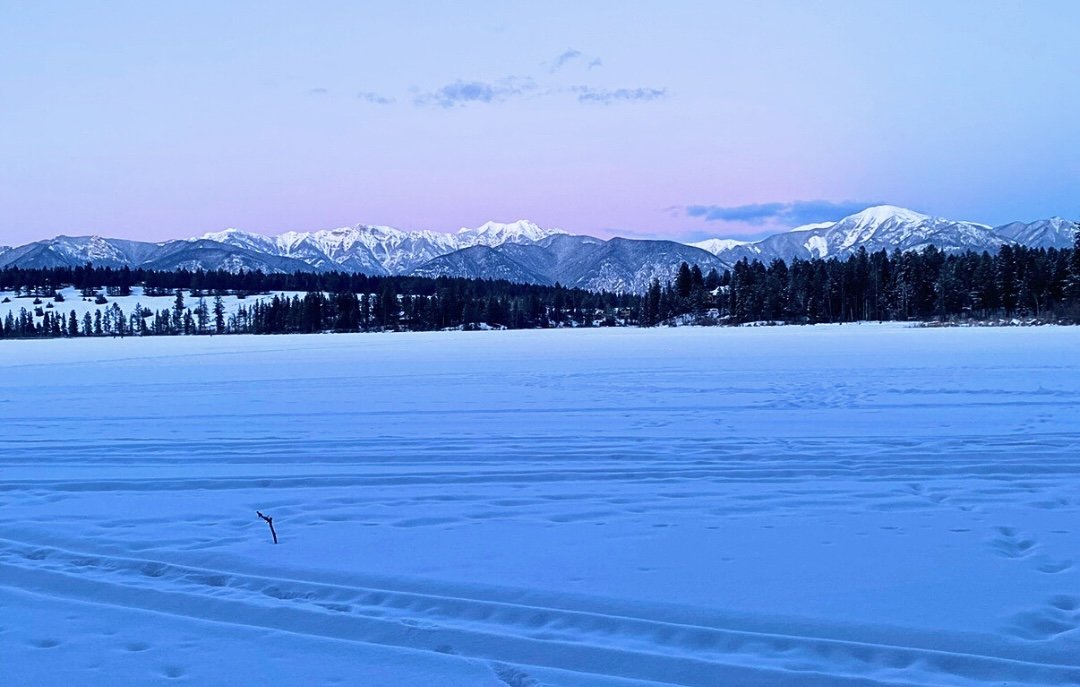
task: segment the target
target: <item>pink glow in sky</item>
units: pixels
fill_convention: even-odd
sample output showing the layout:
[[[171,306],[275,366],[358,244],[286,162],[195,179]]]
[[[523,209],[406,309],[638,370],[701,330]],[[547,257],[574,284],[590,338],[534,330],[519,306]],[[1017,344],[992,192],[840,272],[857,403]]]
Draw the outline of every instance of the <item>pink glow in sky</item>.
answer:
[[[159,240],[233,227],[270,233],[367,223],[441,230],[523,218],[581,233],[698,238],[710,235],[753,235],[791,223],[790,215],[731,221],[686,212],[688,206],[723,208],[811,201],[835,202],[832,215],[859,203],[887,202],[945,216],[988,222],[1080,215],[1080,129],[1075,124],[1080,105],[1073,27],[1080,25],[1080,4],[952,2],[836,3],[546,3],[524,9],[505,3],[179,3],[8,3],[0,8],[0,244],[14,244],[65,233]]]

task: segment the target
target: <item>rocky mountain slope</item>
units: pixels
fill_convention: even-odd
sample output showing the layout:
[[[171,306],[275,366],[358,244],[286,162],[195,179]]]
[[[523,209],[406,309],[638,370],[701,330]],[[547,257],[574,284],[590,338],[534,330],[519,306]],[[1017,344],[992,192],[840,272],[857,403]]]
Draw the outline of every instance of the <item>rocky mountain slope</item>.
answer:
[[[505,224],[493,222],[452,233],[400,230],[392,227],[363,225],[312,232],[291,232],[270,236],[231,229],[194,238],[155,243],[89,236],[73,237],[61,236],[16,247],[0,247],[0,266],[39,268],[82,265],[88,262],[104,267],[140,267],[150,269],[261,270],[265,272],[345,271],[379,275],[454,276],[573,286],[587,289],[626,292],[642,292],[654,278],[669,280],[683,261],[699,266],[703,271],[728,269],[741,259],[764,261],[840,257],[862,250],[918,250],[931,245],[946,251],[994,251],[1009,242],[1044,248],[1073,246],[1074,223],[1058,218],[997,226],[934,217],[889,205],[872,207],[837,221],[804,226],[751,242],[717,237],[689,244],[661,240],[601,239],[542,227],[525,220]]]

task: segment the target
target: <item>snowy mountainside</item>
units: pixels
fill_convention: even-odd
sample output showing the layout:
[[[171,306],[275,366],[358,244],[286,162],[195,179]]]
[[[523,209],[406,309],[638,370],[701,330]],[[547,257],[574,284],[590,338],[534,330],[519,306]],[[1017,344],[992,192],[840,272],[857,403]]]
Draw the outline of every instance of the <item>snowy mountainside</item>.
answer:
[[[140,242],[107,239],[97,236],[71,237],[60,235],[54,238],[25,245],[0,252],[0,267],[11,265],[26,268],[61,267],[73,267],[90,262],[103,267],[122,267],[131,263],[146,254]]]
[[[463,228],[452,234],[429,231],[406,231],[384,226],[358,225],[314,232],[289,232],[272,237],[233,230],[208,234],[203,238],[279,256],[299,259],[320,270],[347,270],[376,275],[405,273],[437,257],[476,246],[496,247],[505,244],[533,243],[554,235],[567,233],[557,229],[545,229],[525,219],[510,223],[488,222],[478,228]]]
[[[647,290],[653,279],[658,279],[664,283],[674,278],[682,262],[698,266],[704,273],[714,268],[721,271],[727,267],[725,263],[705,250],[671,241],[612,238],[590,251],[564,263],[553,276],[564,285],[587,289],[627,293],[641,293]]]
[[[252,250],[229,246],[208,240],[199,239],[188,241],[174,241],[164,244],[148,259],[137,265],[146,269],[163,270],[185,269],[192,271],[201,269],[209,271],[222,270],[232,272],[260,270],[267,273],[284,273],[298,271],[311,271],[311,266],[305,262],[294,258],[270,255]]]
[[[756,242],[737,246],[717,252],[717,257],[732,263],[744,258],[761,261],[841,257],[855,253],[861,248],[869,252],[900,250],[920,250],[931,245],[944,251],[983,250],[995,251],[1009,241],[995,233],[989,226],[972,222],[933,217],[895,206],[883,205],[869,208],[835,222],[809,225],[771,236]]]
[[[751,242],[734,239],[713,238],[688,244],[693,247],[700,248],[715,255],[728,250],[741,246],[746,245]]]
[[[259,252],[273,253],[279,251],[274,238],[255,233],[230,228],[223,231],[207,233],[200,237],[188,239],[188,241],[194,242],[200,240],[204,240],[237,247]]]
[[[994,237],[989,226],[972,222],[948,220],[940,217],[932,217],[901,208],[886,205],[873,207],[845,218],[827,228],[816,231],[823,231],[829,254],[842,254],[858,247],[864,247],[869,251],[886,249],[917,250],[932,245],[945,250],[960,250],[970,248],[998,247],[1005,242]]]
[[[563,230],[542,228],[531,222],[521,220],[511,223],[489,222],[477,228],[464,228],[452,234],[424,230],[409,232],[389,227],[364,225],[312,232],[291,232],[270,236],[234,229],[208,233],[198,237],[155,243],[90,236],[76,237],[60,236],[0,251],[0,267],[13,266],[28,268],[72,267],[90,263],[102,267],[142,267],[152,269],[261,270],[266,272],[319,271],[346,271],[377,275],[402,274],[437,257],[475,246],[497,247],[506,244],[530,244],[553,236],[568,235]]]
[[[490,279],[504,279],[529,283],[552,285],[561,278],[565,285],[570,285],[566,280],[566,275],[561,273],[567,263],[582,256],[588,256],[596,248],[605,244],[602,240],[591,237],[565,234],[554,234],[534,243],[505,243],[495,247],[480,245],[459,250],[436,258],[411,270],[410,274],[414,276],[445,276]]]
[[[273,236],[233,229],[159,243],[105,238],[98,236],[58,237],[11,248],[0,248],[0,267],[42,268],[78,266],[89,262],[101,267],[140,267],[153,269],[260,270],[267,273],[344,271],[376,275],[410,275],[500,279],[618,291],[642,291],[653,278],[669,279],[683,260],[704,270],[726,270],[742,259],[762,261],[843,257],[860,251],[920,250],[931,245],[943,251],[995,251],[1007,243],[1061,248],[1072,247],[1074,223],[1058,218],[997,226],[934,217],[895,206],[874,206],[834,222],[808,224],[755,241],[715,238],[684,244],[669,241],[616,238],[607,240],[542,227],[525,219],[507,223],[492,222],[450,233],[423,230],[411,231],[365,224],[311,232],[287,232]]]
[[[507,244],[494,248],[476,246],[439,257],[411,271],[414,276],[447,276],[496,279],[551,285],[558,283],[568,287],[624,293],[640,293],[646,290],[653,279],[666,282],[674,278],[682,261],[696,265],[706,272],[712,269],[723,270],[727,265],[705,250],[670,241],[634,240],[619,238],[602,241],[586,237],[559,236],[537,244]]]
[[[994,228],[995,233],[1007,240],[1032,247],[1051,248],[1069,248],[1074,245],[1075,235],[1075,223],[1059,217],[1055,217],[1028,223],[1020,222],[1014,222]]]
[[[411,272],[412,276],[434,277],[447,276],[509,281],[520,283],[548,284],[550,281],[545,274],[530,269],[520,254],[516,258],[503,251],[484,245],[476,245],[434,258]],[[532,248],[538,251],[544,251],[538,246],[519,246],[519,248]]]
[[[336,260],[364,248],[387,274],[399,274],[427,261],[458,249],[451,236],[440,232],[426,231],[408,232],[385,226],[359,226],[316,233],[317,240],[331,258]]]

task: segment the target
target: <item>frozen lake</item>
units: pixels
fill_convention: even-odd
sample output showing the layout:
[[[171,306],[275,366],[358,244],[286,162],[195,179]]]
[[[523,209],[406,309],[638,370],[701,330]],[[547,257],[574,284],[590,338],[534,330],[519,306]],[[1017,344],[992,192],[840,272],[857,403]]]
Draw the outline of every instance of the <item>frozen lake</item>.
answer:
[[[695,685],[1080,685],[1080,328],[936,329],[848,325],[749,329],[584,330],[304,336],[0,341],[0,671],[15,684],[485,685],[489,687]],[[274,547],[256,508],[273,516],[282,542]]]

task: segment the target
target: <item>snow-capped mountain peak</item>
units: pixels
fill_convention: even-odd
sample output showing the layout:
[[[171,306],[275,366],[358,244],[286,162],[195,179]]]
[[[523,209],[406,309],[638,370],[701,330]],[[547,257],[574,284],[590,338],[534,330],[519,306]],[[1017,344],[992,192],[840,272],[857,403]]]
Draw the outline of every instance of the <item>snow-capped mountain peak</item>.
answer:
[[[826,240],[830,249],[824,254],[833,254],[862,245],[871,248],[880,244],[908,250],[939,243],[946,247],[954,246],[958,249],[993,239],[989,226],[968,222],[947,220],[891,205],[882,205],[868,208],[860,212],[842,219],[826,230]]]
[[[217,232],[208,232],[199,237],[194,237],[187,240],[211,240],[221,242],[239,236],[248,236],[255,235],[235,228],[228,228]]]
[[[750,242],[740,240],[724,238],[711,238],[704,240],[688,244],[689,246],[700,248],[715,255],[721,252],[740,246],[746,245]]]
[[[848,222],[860,226],[879,226],[891,222],[916,224],[931,219],[929,216],[904,208],[892,205],[880,205],[870,207],[840,220],[842,222]]]
[[[0,248],[0,265],[33,268],[63,266],[74,267],[90,262],[100,267],[139,267],[151,269],[261,270],[265,272],[334,271],[381,275],[451,276],[508,279],[512,281],[551,283],[623,292],[644,289],[652,278],[669,279],[683,260],[703,269],[728,270],[741,260],[762,261],[825,258],[843,259],[860,251],[913,251],[932,247],[947,252],[996,250],[1006,244],[1051,248],[1072,248],[1077,225],[1059,217],[990,227],[986,225],[935,217],[892,205],[878,205],[833,222],[809,224],[752,242],[717,237],[683,246],[674,242],[619,239],[604,240],[545,228],[527,220],[504,223],[494,221],[452,233],[423,230],[407,231],[391,227],[360,224],[311,232],[289,231],[272,237],[232,228],[198,237],[155,243],[87,236],[60,236],[11,248]]]
[[[90,261],[118,263],[123,262],[124,258],[120,251],[100,235],[93,235],[81,237],[70,237],[61,235],[50,241],[51,246],[60,253],[75,259],[84,256]]]
[[[192,242],[207,240],[223,244],[260,252],[276,252],[276,242],[271,238],[257,233],[245,231],[233,228],[228,228],[222,231],[205,233],[200,237],[191,238],[186,240]]]
[[[994,250],[1008,241],[986,225],[934,217],[893,205],[872,206],[834,222],[810,224],[751,243],[722,250],[716,253],[719,258],[732,264],[743,258],[768,262],[774,259],[843,257],[863,249],[872,252],[883,250],[920,250],[932,245],[945,251],[978,250]]]
[[[880,231],[902,232],[906,233],[931,221],[929,216],[892,205],[882,205],[871,207],[853,215],[843,218],[832,226],[829,233],[842,232],[838,245],[842,249],[850,248],[858,244],[864,244],[874,238]],[[828,254],[827,249],[822,255]]]
[[[567,234],[561,229],[545,229],[530,221],[522,219],[509,223],[503,223],[490,221],[476,228],[461,228],[456,235],[463,241],[473,245],[487,245],[492,246],[504,243],[537,242],[555,234]]]
[[[277,256],[298,259],[321,269],[338,269],[346,271],[360,271],[371,274],[400,274],[435,258],[459,250],[476,246],[496,247],[505,244],[531,244],[557,234],[567,234],[559,229],[545,229],[527,219],[509,223],[489,222],[476,228],[464,228],[453,234],[425,230],[405,231],[393,227],[361,224],[311,232],[288,231],[272,237],[233,229],[205,234],[201,239]]]

